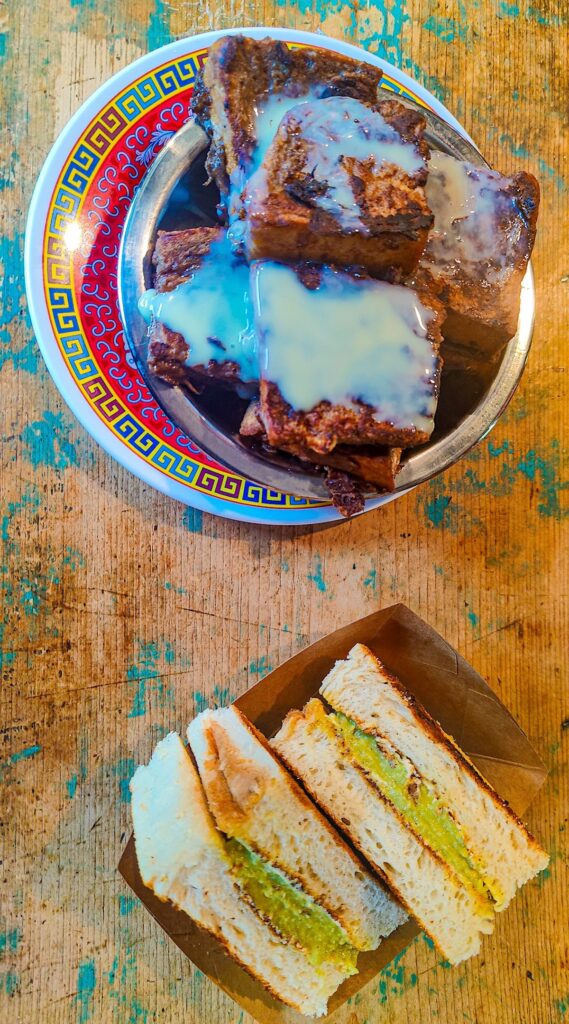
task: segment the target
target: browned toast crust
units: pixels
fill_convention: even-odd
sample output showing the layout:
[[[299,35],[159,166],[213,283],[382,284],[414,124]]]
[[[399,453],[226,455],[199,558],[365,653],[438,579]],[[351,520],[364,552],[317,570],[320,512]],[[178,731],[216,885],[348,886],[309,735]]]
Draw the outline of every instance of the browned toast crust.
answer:
[[[222,386],[233,388],[241,384],[240,372],[237,364],[229,360],[218,362],[211,360],[206,364],[191,366],[185,365],[190,351],[188,344],[182,335],[169,329],[156,320],[149,326],[148,365],[151,372],[173,386],[184,386],[194,391],[213,381]],[[218,227],[199,227],[183,230],[158,233],[152,260],[154,271],[154,287],[161,292],[171,291],[190,277],[199,267],[204,257],[208,254],[212,244],[220,239],[225,229]]]
[[[356,835],[352,835],[346,822],[336,817],[332,807],[322,805],[322,810],[337,826],[348,839],[354,848],[381,880],[398,902],[429,936],[439,951],[444,955],[438,944],[437,939],[418,916],[415,909],[409,905],[393,880],[379,863],[371,859],[364,850]],[[301,720],[312,718],[313,723],[318,727],[315,714],[311,705],[320,704],[324,716],[324,706],[317,698],[313,698],[301,712],[295,709],[288,713],[283,723],[291,728]],[[358,767],[365,779],[373,788],[378,799],[390,809],[391,813],[406,827],[405,820],[389,799],[381,791],[370,776]],[[448,878],[454,881],[454,873],[439,854],[433,851],[418,834],[416,840],[432,858],[438,862]],[[295,780],[310,793],[310,785],[297,771],[287,759],[286,754],[279,752],[279,756]],[[337,741],[345,760],[350,761],[350,752],[341,737],[337,736]],[[317,799],[316,793],[313,799]]]
[[[154,287],[161,292],[172,291],[198,269],[203,258],[208,254],[212,244],[221,238],[224,230],[220,227],[197,227],[182,230],[170,231],[158,231],[152,259],[154,271]]]
[[[332,452],[323,455],[299,445],[285,450],[299,459],[316,465],[329,467],[358,478],[375,486],[380,490],[393,491],[402,453],[402,448],[384,448],[369,446],[350,447],[346,445],[337,446]],[[244,437],[255,438],[266,441],[266,436],[261,417],[259,401],[254,400],[247,408],[240,427],[240,434]]]
[[[356,401],[353,408],[333,405],[328,401],[322,401],[313,409],[307,412],[294,410],[283,398],[277,385],[269,381],[261,380],[260,389],[262,416],[269,443],[277,448],[310,450],[323,455],[330,453],[339,445],[370,445],[406,447],[416,446],[427,441],[429,436],[426,432],[413,428],[399,428],[388,422],[378,422],[373,407]]]
[[[263,163],[261,189],[254,177],[246,190],[248,255],[252,259],[270,258],[291,261],[308,260],[333,263],[344,266],[361,265],[381,277],[393,267],[408,275],[417,264],[426,243],[433,217],[426,201],[424,186],[427,176],[427,164],[411,175],[394,164],[381,163],[378,167],[372,157],[362,161],[346,157],[341,159],[361,222],[361,229],[345,228],[336,216],[319,206],[321,195],[327,191],[327,182],[314,178],[311,151],[302,135],[298,116],[293,109],[282,121]],[[412,144],[426,162],[429,151],[424,139],[425,119],[421,113],[408,109],[395,100],[387,99],[370,104],[397,133],[403,143]]]
[[[506,344],[517,330],[520,302],[520,290],[535,241],[540,195],[539,184],[534,176],[521,171],[510,178],[503,177],[503,187],[495,199],[493,225],[496,241],[496,268],[507,253],[507,265],[501,274],[487,261],[478,264],[450,260],[444,264],[437,263],[433,253],[433,241],[428,243],[413,280],[427,287],[440,299],[448,313],[443,328],[444,337],[459,344],[490,354]],[[478,175],[484,175],[484,169],[476,168]]]
[[[268,38],[257,40],[241,35],[229,35],[220,39],[210,48],[207,60],[197,80],[192,100],[192,109],[197,120],[212,139],[206,167],[224,196],[229,191],[229,176],[240,166],[245,172],[256,142],[254,127],[254,110],[260,98],[282,92],[292,96],[301,94],[314,85],[322,85],[322,95],[348,95],[373,104],[383,73],[377,68],[324,49],[289,48],[284,42]]]
[[[294,410],[283,397],[277,385],[269,380],[260,379],[260,417],[265,428],[268,442],[275,447],[291,451],[313,452],[317,455],[327,455],[339,445],[359,446],[363,445],[384,446],[392,448],[404,448],[416,446],[427,442],[430,436],[426,431],[413,427],[399,427],[390,422],[378,420],[375,409],[371,406],[358,401],[356,395],[351,406],[332,405],[329,401],[323,401],[309,411]],[[442,305],[428,293],[417,290],[418,297],[423,305],[432,311],[433,315],[427,328],[427,336],[437,357],[442,338],[441,326],[444,316]],[[442,361],[439,356],[433,388],[437,391]],[[310,287],[316,286],[312,279]]]
[[[202,784],[210,809],[221,831],[239,838],[256,805],[271,787],[271,780],[266,771],[241,753],[239,748],[216,721],[212,720],[204,728],[206,747],[205,775]],[[343,850],[357,870],[363,871],[364,867],[357,856],[294,777],[284,768],[279,756],[264,737],[238,708],[234,708],[244,726],[267,752],[278,767],[282,783],[287,786],[291,798],[298,801],[309,814],[313,815],[336,845]],[[278,848],[272,851],[269,859],[265,853],[248,833],[245,839],[248,847],[279,870],[315,899],[344,930],[341,895],[335,900],[333,892],[317,892],[314,888],[310,876],[304,878],[301,873],[292,871]],[[231,777],[231,786],[228,780],[228,770]]]
[[[317,816],[328,833],[337,845],[342,847],[356,868],[362,868],[361,860],[344,838],[330,822],[322,812],[316,801],[307,793],[306,789],[298,778],[285,767],[285,760],[281,755],[270,743],[267,739],[238,708],[234,707],[245,727],[249,730],[283,770],[283,776],[291,790],[299,800],[309,811]]]
[[[525,833],[531,846],[540,849],[540,845],[510,806],[496,791],[456,743],[453,738],[446,733],[438,722],[431,716],[422,703],[409,692],[398,678],[389,672],[379,659],[366,645],[360,644],[366,653],[378,666],[382,674],[388,679],[389,683],[398,693],[417,722],[420,729],[429,735],[435,743],[446,750],[458,766],[460,770],[471,777],[490,797],[495,805],[499,808]]]

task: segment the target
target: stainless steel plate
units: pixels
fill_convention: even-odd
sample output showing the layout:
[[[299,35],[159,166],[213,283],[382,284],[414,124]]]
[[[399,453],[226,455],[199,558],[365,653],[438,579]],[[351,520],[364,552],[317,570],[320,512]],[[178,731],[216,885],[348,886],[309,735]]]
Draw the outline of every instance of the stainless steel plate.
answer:
[[[238,401],[212,387],[199,397],[167,384],[149,373],[147,362],[147,326],[136,308],[139,296],[151,283],[150,259],[158,227],[170,229],[215,224],[216,190],[206,183],[204,161],[208,140],[204,132],[190,120],[173,138],[154,162],[134,198],[125,225],[119,257],[119,302],[127,340],[150,390],[167,415],[212,457],[240,474],[267,487],[321,501],[329,498],[322,476],[287,455],[249,448],[240,438],[237,431],[241,410]],[[443,372],[434,434],[428,445],[408,452],[397,478],[397,493],[437,475],[458,460],[490,431],[511,398],[520,379],[530,347],[534,320],[535,296],[531,265],[523,280],[518,330],[496,363],[474,359],[461,368],[448,365]],[[435,115],[421,108],[428,121],[427,139],[430,146],[482,166],[487,166],[477,149]]]

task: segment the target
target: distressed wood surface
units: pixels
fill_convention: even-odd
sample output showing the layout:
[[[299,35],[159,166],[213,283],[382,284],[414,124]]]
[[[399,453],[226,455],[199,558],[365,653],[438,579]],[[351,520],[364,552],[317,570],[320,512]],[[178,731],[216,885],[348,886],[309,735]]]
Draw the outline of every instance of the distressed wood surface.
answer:
[[[569,1021],[567,821],[569,696],[567,687],[569,499],[567,333],[569,314],[568,10],[567,3],[483,0],[466,3],[403,0],[262,2],[176,0],[7,0],[0,23],[3,100],[1,215],[2,308],[0,314],[2,473],[0,511],[3,613],[0,617],[2,848],[0,947],[0,1021],[26,1024],[157,1023],[250,1024],[231,1002],[186,963],[129,893],[114,870],[129,829],[128,778],[165,730],[180,726],[207,703],[229,701],[281,660],[334,627],[397,599],[406,603],[447,637],[492,684],[549,765],[549,781],[530,811],[529,822],[551,852],[551,867],[502,915],[480,958],[451,971],[421,938],[337,1018],[341,1024],[552,1024]],[[322,31],[384,55],[426,84],[462,120],[490,161],[505,172],[528,167],[543,183],[543,205],[534,262],[539,306],[534,343],[522,386],[492,435],[451,471],[382,510],[331,528],[291,530],[250,527],[185,510],[128,475],[95,446],[64,405],[42,364],[26,314],[22,257],[25,215],[36,176],[55,137],[82,101],[113,72],[149,49],[185,33],[237,25],[274,24]]]

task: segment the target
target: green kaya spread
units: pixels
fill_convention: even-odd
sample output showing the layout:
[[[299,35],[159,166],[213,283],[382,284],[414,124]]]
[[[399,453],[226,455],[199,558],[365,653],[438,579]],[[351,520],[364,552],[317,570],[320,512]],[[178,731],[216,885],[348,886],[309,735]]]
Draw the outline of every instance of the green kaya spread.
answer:
[[[338,712],[333,712],[328,718],[355,762],[372,780],[381,792],[402,816],[410,828],[453,869],[461,881],[480,901],[484,908],[492,898],[491,883],[484,875],[484,868],[468,850],[459,827],[441,800],[423,780],[414,776],[404,761],[396,752],[384,753],[373,736],[360,729],[353,720]]]
[[[258,911],[281,936],[303,948],[312,964],[317,967],[327,963],[333,963],[344,968],[349,975],[356,973],[356,962],[358,953],[339,924],[318,904],[285,876],[238,840],[231,838],[224,844],[238,884]]]

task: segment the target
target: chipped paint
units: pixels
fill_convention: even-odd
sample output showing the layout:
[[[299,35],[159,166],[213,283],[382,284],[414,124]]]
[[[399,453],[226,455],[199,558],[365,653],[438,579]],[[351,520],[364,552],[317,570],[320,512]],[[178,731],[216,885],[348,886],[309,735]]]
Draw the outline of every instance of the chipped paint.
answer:
[[[15,953],[17,950],[21,940],[22,934],[19,928],[14,928],[6,931],[0,932],[0,957],[3,957],[7,953]]]
[[[201,533],[203,526],[203,513],[195,508],[187,507],[184,512],[182,518],[182,523],[189,532],[194,533]]]
[[[78,463],[79,459],[75,445],[70,436],[74,425],[64,419],[63,413],[54,413],[46,409],[41,418],[26,425],[21,433],[22,449],[22,455],[34,468],[43,467],[49,467],[58,471],[64,470]]]
[[[0,763],[0,780],[4,777],[5,772],[19,764],[21,761],[31,759],[43,750],[39,744],[34,744],[21,750],[17,751],[10,755],[7,759]],[[0,943],[0,951],[1,949],[1,941]]]
[[[389,998],[393,996],[398,997],[402,996],[406,991],[413,988],[417,985],[418,977],[415,972],[408,972],[408,969],[400,962],[407,951],[406,949],[401,952],[380,972],[377,992],[380,1004],[383,1005],[388,1002]]]
[[[200,691],[195,691],[193,695],[196,715],[210,707],[217,708],[226,706],[230,701],[230,693],[228,687],[222,687],[216,684],[213,689],[211,696]]]
[[[24,267],[23,263],[24,231],[17,231],[12,235],[0,235],[0,370],[10,361],[15,369],[35,373],[38,368],[38,351],[31,327],[24,290]],[[21,328],[23,336],[23,344],[17,347],[13,329],[17,327]]]
[[[119,894],[119,913],[121,917],[129,916],[132,911],[139,903],[138,898],[129,895]]]
[[[467,28],[466,24],[459,22],[454,19],[432,15],[424,22],[423,27],[426,31],[434,33],[440,41],[449,44],[454,42],[458,39],[465,41],[466,37]]]
[[[154,9],[150,14],[147,33],[147,44],[149,52],[170,42],[172,37],[170,23],[172,6],[164,0],[154,0]]]
[[[261,658],[251,661],[249,665],[249,673],[259,675],[261,678],[273,670],[273,666],[269,661],[267,656],[263,655]]]
[[[77,1018],[78,1024],[86,1024],[91,1019],[93,996],[96,984],[96,974],[95,965],[93,960],[86,960],[79,964],[77,978],[77,989],[75,1000],[78,1007],[78,1013]]]
[[[133,757],[120,757],[112,767],[112,773],[118,781],[119,795],[121,803],[127,804],[131,802],[131,795],[129,785],[131,779],[136,769],[136,763]]]
[[[323,593],[327,591],[327,585],[323,576],[323,565],[321,556],[317,555],[314,560],[314,568],[313,572],[307,575],[308,581],[314,583],[318,591]]]
[[[145,715],[151,699],[160,709],[173,702],[173,690],[163,679],[167,667],[177,665],[181,668],[188,668],[190,663],[187,658],[178,658],[173,645],[169,641],[143,642],[138,641],[137,657],[127,668],[127,679],[134,687],[131,705],[128,715],[129,719]]]

